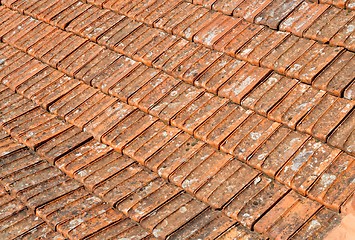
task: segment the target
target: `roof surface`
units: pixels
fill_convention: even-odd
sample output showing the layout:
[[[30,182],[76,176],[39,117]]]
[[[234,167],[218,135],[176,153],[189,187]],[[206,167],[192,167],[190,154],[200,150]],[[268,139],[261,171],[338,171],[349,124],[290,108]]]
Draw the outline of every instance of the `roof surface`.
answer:
[[[219,239],[355,239],[355,109],[355,0],[322,0],[314,3],[304,0],[86,0],[1,0],[0,19],[0,239]]]

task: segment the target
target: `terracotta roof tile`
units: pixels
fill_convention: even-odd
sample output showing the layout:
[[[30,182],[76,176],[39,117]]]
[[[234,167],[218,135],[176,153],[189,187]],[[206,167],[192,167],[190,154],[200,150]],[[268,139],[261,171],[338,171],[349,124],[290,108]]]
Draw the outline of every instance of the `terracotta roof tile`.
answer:
[[[16,238],[27,239],[43,239],[47,238],[58,239],[65,239],[59,232],[53,231],[49,225],[45,223],[42,219],[33,214],[33,212],[27,209],[23,204],[6,193],[5,189],[1,185],[1,197],[0,195],[2,217],[0,221],[1,223],[0,236],[4,239]]]
[[[193,239],[270,238],[282,239],[325,238],[339,231],[354,231],[346,225],[355,189],[354,181],[353,64],[352,24],[354,17],[350,0],[317,2],[268,0],[257,3],[248,0],[142,1],[93,0],[87,1],[40,1],[2,0],[0,8],[0,207],[2,214],[0,232],[4,238],[37,238],[100,239],[119,238],[142,239]]]

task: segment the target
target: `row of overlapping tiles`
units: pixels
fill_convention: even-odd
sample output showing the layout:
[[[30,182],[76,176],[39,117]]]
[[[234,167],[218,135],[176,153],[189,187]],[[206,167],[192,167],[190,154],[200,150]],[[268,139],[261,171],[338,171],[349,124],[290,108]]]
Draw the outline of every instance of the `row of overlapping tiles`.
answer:
[[[147,115],[141,116],[133,114],[135,108],[129,106],[119,102],[114,98],[100,96],[99,99],[92,91],[86,92],[80,86],[86,85],[70,79],[60,74],[50,74],[53,69],[49,69],[49,73],[45,71],[46,65],[32,59],[27,55],[13,49],[8,49],[4,48],[5,63],[6,67],[3,72],[3,81],[11,88],[23,94],[45,108],[68,120],[70,119],[69,115],[74,114],[73,124],[81,127],[90,132],[97,138],[130,156],[154,170],[174,183],[181,186],[186,190],[193,193],[197,190],[216,173],[229,162],[232,157],[218,152],[198,141],[193,139],[190,144],[194,146],[191,151],[183,152],[189,156],[178,157],[173,155],[170,159],[183,159],[190,158],[194,160],[185,165],[187,170],[179,166],[185,162],[176,162],[169,168],[164,164],[162,164],[159,154],[155,155],[158,161],[155,166],[150,164],[154,163],[152,155],[163,146],[167,149],[168,153],[175,152],[181,153],[178,149],[184,149],[189,143],[183,144],[191,137],[181,133],[178,129],[169,127]],[[259,190],[261,194],[258,198],[264,199],[263,194],[267,193],[271,196],[273,196],[272,200],[276,201],[282,195],[286,193],[286,188],[279,186],[283,191],[277,188],[273,188],[271,192]],[[259,182],[259,177],[256,171],[249,179],[243,180],[244,184],[232,179],[231,184],[237,184],[241,187],[247,185],[251,182]],[[94,71],[97,75],[97,79],[104,81],[107,79],[107,72],[98,73],[89,66],[85,67],[79,65],[79,69],[90,72]],[[42,139],[36,139],[31,133],[26,142],[29,147],[35,147],[44,140]],[[221,207],[226,204],[223,201],[213,205],[214,197],[206,200],[214,207]],[[226,186],[222,186],[221,193],[216,192],[216,197],[225,199]],[[53,59],[57,57],[57,60],[62,59],[59,55],[63,54],[63,58],[70,59],[64,52],[59,51],[63,53],[52,55]],[[124,148],[128,143],[134,146],[134,139],[138,142],[136,146],[138,151],[133,150],[128,147]],[[201,176],[201,172],[209,172],[209,175],[205,175],[203,179],[195,179],[196,176]],[[349,193],[342,194],[343,200],[337,203],[333,206],[338,207]],[[195,158],[189,155],[196,153],[195,152],[208,155],[205,157],[197,155]],[[240,191],[239,187],[230,193],[230,198]],[[345,170],[341,177],[350,177],[346,170],[347,166],[343,166]],[[22,121],[35,118],[23,114]],[[249,217],[249,221],[244,222],[244,224],[253,224],[255,219]],[[245,215],[236,214],[234,210],[228,214],[236,217]],[[344,155],[336,158],[339,163],[344,161]],[[246,175],[238,169],[238,173],[235,177],[241,181],[239,174]],[[325,184],[329,184],[329,181],[325,181],[320,179],[322,189]],[[48,132],[43,127],[39,126],[39,133]],[[55,131],[45,137],[53,137],[59,133]],[[67,171],[73,174],[79,169],[77,167]],[[78,61],[74,61],[68,60],[71,66],[78,64]],[[233,109],[239,110],[237,106],[233,104],[227,104]],[[177,138],[180,134],[185,136],[185,141]],[[18,122],[14,121],[10,128],[18,125],[21,121]],[[340,153],[336,149],[333,153],[334,158]],[[127,129],[118,123],[131,125]],[[126,132],[130,136],[120,135],[120,131]],[[42,48],[47,48],[50,44],[42,44]],[[271,181],[266,179],[266,186],[270,185]],[[89,101],[85,100],[93,96],[97,97]],[[268,134],[276,130],[274,125]],[[347,186],[346,190],[352,192],[351,187]],[[54,127],[49,123],[48,131]],[[270,122],[268,127],[273,124],[268,119],[263,120]],[[194,169],[196,165],[201,164],[200,168]],[[56,161],[64,169],[66,164],[63,165]],[[248,173],[255,170],[249,169],[246,169]],[[47,120],[43,116],[39,116],[40,119]],[[238,195],[238,204],[242,196]],[[302,142],[307,141],[307,137],[300,141]],[[256,216],[260,216],[263,213],[258,212]],[[242,114],[246,111],[239,108]],[[333,189],[339,190],[336,184]],[[353,161],[348,161],[350,167]],[[344,183],[338,179],[338,184]],[[82,108],[82,104],[89,108]],[[40,124],[44,122],[34,120]],[[181,141],[180,145],[174,141]],[[196,183],[190,185],[191,180]],[[268,204],[275,204],[271,200]],[[148,84],[154,87],[157,84]],[[230,166],[226,166],[225,169],[230,169]],[[334,196],[330,191],[329,196]],[[69,67],[62,71],[68,71]],[[16,105],[19,99],[15,99]],[[315,145],[311,141],[310,146]],[[213,159],[219,159],[219,161],[213,161]],[[250,113],[243,116],[246,118]],[[291,135],[289,140],[294,139]],[[204,161],[206,157],[210,160]],[[136,82],[141,84],[141,80]],[[16,113],[12,111],[10,115]],[[59,128],[59,132],[64,130]],[[56,126],[58,123],[52,123]],[[194,168],[189,170],[190,166]],[[194,174],[190,171],[196,171]],[[328,176],[329,172],[324,174]],[[223,159],[220,154],[224,155]],[[45,86],[41,85],[45,82]],[[251,133],[251,137],[255,136]],[[186,177],[179,176],[181,174]],[[126,59],[125,61],[132,62]],[[266,205],[266,208],[271,207]],[[144,134],[141,135],[142,130]],[[300,154],[302,157],[302,150]],[[252,201],[248,199],[245,201]],[[139,92],[133,91],[138,94]]]
[[[189,40],[193,40],[196,44],[189,42],[182,43],[175,48],[173,53],[183,52],[178,59],[182,61],[193,55],[199,54],[201,59],[206,54],[208,50],[204,48],[196,49],[202,45],[216,50],[208,52],[214,53],[210,58],[211,65],[219,53],[224,53],[241,60],[273,70],[281,74],[298,79],[319,89],[325,90],[334,95],[353,99],[354,90],[353,75],[354,53],[347,51],[340,47],[332,47],[325,44],[321,44],[309,39],[300,38],[288,33],[272,30],[261,25],[249,24],[241,18],[235,18],[181,1],[106,1],[103,5],[124,15],[117,15],[74,0],[63,3],[55,1],[28,1],[24,3],[20,1],[3,1],[7,6],[53,24],[64,29],[73,19],[76,23],[85,22],[78,25],[83,27],[92,23],[90,30],[82,33],[88,38],[93,39],[122,51],[122,47],[116,45],[123,36],[115,33],[121,29],[134,32],[132,39],[138,38],[135,43],[137,47],[150,42],[165,50],[172,46],[175,46],[178,39],[171,39],[171,33]],[[149,25],[162,29],[166,32],[145,26],[122,16],[128,16]],[[194,81],[200,72],[188,75],[190,81]],[[103,1],[94,0],[90,2],[101,6]],[[72,26],[67,26],[66,30],[73,31]],[[194,13],[192,15],[186,14],[186,11]],[[100,35],[106,32],[106,38]],[[200,71],[205,70],[202,65]],[[152,65],[158,68],[162,66]]]
[[[107,11],[103,12],[84,21],[80,17],[71,22],[68,28],[74,32],[82,35],[125,54],[148,65],[152,65],[165,71],[187,83],[192,83],[197,86],[201,86],[208,91],[230,99],[235,102],[275,121],[280,122],[293,129],[310,134],[321,140],[346,151],[352,154],[354,147],[354,133],[352,132],[354,123],[352,111],[354,103],[350,100],[337,98],[291,79],[282,77],[276,74],[270,74],[270,70],[253,66],[205,48],[201,48],[189,42],[170,36],[163,35],[159,32],[152,33],[141,25],[127,20],[125,24],[110,29],[112,22],[105,27],[97,27],[104,33],[92,34],[98,17],[102,24],[102,15]],[[19,24],[21,27],[17,34],[17,39],[25,34],[29,37],[34,37],[41,40],[42,33],[36,26],[46,27],[45,23],[41,23],[30,18],[20,19],[12,25],[15,29]],[[91,82],[96,87],[100,87],[103,91],[115,95],[120,95],[120,89],[114,89],[116,79],[112,77],[110,82],[105,82],[104,86],[99,86],[99,83]],[[67,46],[66,41],[67,33],[62,33],[62,38],[58,38],[69,53],[79,47],[86,40],[81,38],[75,44]],[[77,51],[75,57],[85,52],[95,55],[101,48],[96,45],[91,48],[90,44]],[[139,37],[134,30],[138,25],[150,34]],[[64,22],[73,20],[73,15],[64,12],[62,18]],[[48,36],[42,40],[49,40],[55,36],[48,29]],[[159,45],[156,41],[160,37],[165,38]],[[31,51],[30,46],[26,45],[24,49]],[[142,45],[141,40],[151,40]],[[8,37],[4,35],[2,40],[6,42]],[[137,65],[133,64],[129,70],[134,69]],[[176,85],[169,81],[172,88]],[[122,20],[122,16],[114,15]],[[120,21],[114,17],[115,22]],[[107,65],[112,63],[107,61]],[[76,73],[70,70],[72,74]]]
[[[304,0],[263,0],[259,1],[247,0],[240,0],[236,1],[230,0],[185,0],[189,2],[229,15],[242,18],[249,22],[264,25],[277,30],[288,32],[300,37],[307,38],[330,44],[334,46],[342,46],[354,51],[354,19],[355,9],[355,4],[350,2],[354,0],[348,0],[349,9],[345,10],[339,9],[345,7],[345,2],[337,1],[332,5],[337,5],[337,7],[328,5],[332,0],[327,0],[321,1],[323,4],[312,3],[312,1]],[[92,2],[103,3],[103,1],[97,0],[89,0],[86,2]],[[132,6],[136,1],[126,2],[124,3]],[[145,2],[148,6],[153,5],[153,1]],[[105,1],[107,6],[111,1]],[[116,1],[121,3],[124,1]]]
[[[84,47],[84,52],[88,50],[89,49],[85,49]],[[79,66],[80,70],[82,66]],[[98,53],[93,53],[94,55]],[[146,69],[143,69],[144,72]],[[172,81],[170,78],[169,81]],[[79,53],[76,54],[80,54],[80,50]],[[116,59],[119,57],[118,55]],[[187,89],[187,87],[184,88]],[[178,94],[178,93],[179,92],[175,93]],[[100,51],[102,50],[101,48]],[[121,73],[124,74],[126,73]],[[74,94],[76,93],[71,93]],[[70,63],[72,63],[71,61]],[[78,67],[77,65],[76,67]],[[90,47],[90,49],[91,49],[91,48]],[[55,60],[54,59],[54,61],[55,61]],[[56,64],[55,63],[55,65],[56,65]],[[67,70],[67,69],[66,68],[66,70]],[[86,68],[86,70],[87,70],[87,69]],[[115,68],[115,70],[116,70],[116,69]],[[154,74],[154,76],[155,76],[155,75]],[[152,77],[153,77],[153,76],[152,75]],[[175,86],[176,86],[176,85],[175,84]],[[175,89],[175,88],[174,87],[174,89]],[[212,97],[212,96],[211,95],[211,97]]]
[[[355,1],[353,0],[311,0],[309,1],[317,3],[330,4],[336,6],[339,8],[343,8],[353,10],[355,10]]]
[[[354,73],[351,67],[354,63],[354,53],[346,51],[340,54],[342,48],[320,44],[312,40],[297,37],[288,33],[272,30],[270,28],[255,24],[250,24],[240,18],[235,18],[218,13],[211,10],[181,1],[109,1],[91,0],[90,3],[110,9],[148,25],[185,38],[222,52],[242,60],[274,70],[281,74],[299,79],[320,89],[328,91],[337,96],[342,95],[345,89],[345,97],[353,99],[354,90],[353,77]],[[248,11],[261,10],[267,5],[266,15],[273,15],[265,17],[268,21],[282,21],[300,2],[301,16],[290,16],[284,23],[289,26],[292,21],[299,20],[298,24],[290,29],[293,34],[303,37],[294,31],[304,31],[312,22],[308,17],[317,17],[317,13],[321,13],[329,7],[325,5],[317,10],[313,8],[319,8],[319,4],[310,4],[305,1],[291,1],[270,0],[264,5],[257,1],[242,1],[245,6],[237,7]],[[327,42],[333,37],[331,43],[337,46],[345,46],[341,41],[351,41],[346,45],[353,50],[354,41],[353,33],[355,29],[352,22],[346,23],[353,18],[355,12],[329,8],[331,13],[340,15],[333,19],[328,16],[328,10],[324,13],[327,17],[321,17],[313,24],[314,28],[310,28],[311,36],[306,36],[318,41]],[[222,6],[227,8],[241,2],[227,0],[219,5],[213,1],[207,1],[208,8]],[[253,16],[253,14],[242,11],[239,17]],[[328,66],[328,69],[322,72],[321,76],[317,77],[322,70]],[[329,24],[328,18],[332,19]],[[205,5],[206,3],[196,2]],[[324,37],[330,35],[328,39]],[[335,32],[339,34],[334,36]]]
[[[148,113],[184,131],[209,144],[235,156],[239,159],[260,170],[283,183],[333,208],[339,208],[353,191],[353,184],[347,185],[344,194],[336,194],[337,199],[327,199],[333,192],[319,194],[319,189],[324,188],[324,184],[329,184],[334,181],[339,183],[332,185],[331,189],[337,189],[343,177],[343,172],[338,173],[340,177],[330,182],[320,180],[324,170],[337,163],[337,155],[346,156],[340,150],[332,148],[306,135],[285,128],[280,125],[250,111],[244,109],[222,98],[212,95],[158,71],[138,63],[109,50],[104,50],[95,44],[44,24],[43,28],[47,31],[53,31],[49,37],[45,37],[41,40],[31,34],[21,38],[27,31],[22,31],[23,27],[4,35],[3,39],[35,56],[44,62],[57,67],[69,75],[73,75],[77,78],[112,95],[111,100],[115,101],[117,97],[121,100],[135,106]],[[6,84],[17,74],[27,72],[27,77],[23,77],[20,82],[14,83],[10,88],[18,90],[21,82],[35,75],[40,78],[45,76],[35,74],[47,67],[43,63],[34,72],[32,64],[26,64],[12,74],[8,74],[15,65],[6,69],[2,78]],[[95,132],[95,137],[118,148],[122,148],[122,142],[114,143],[112,137],[103,137],[120,119],[111,117],[111,122],[98,132]],[[113,103],[110,101],[95,105],[95,111],[99,111]],[[68,43],[63,45],[56,45],[54,39],[67,38]],[[344,124],[338,129],[351,131],[352,124]],[[56,114],[66,117],[67,112],[58,112],[52,107]],[[12,57],[15,62],[18,56],[10,51]],[[349,180],[354,177],[350,166]],[[70,84],[66,92],[77,86]],[[340,136],[345,135],[343,131],[336,131]],[[11,59],[4,63],[11,65]],[[77,94],[73,91],[70,96]],[[354,119],[349,116],[348,121]],[[84,121],[79,127],[83,127]],[[296,167],[290,168],[291,164]]]
[[[44,239],[49,239],[51,231],[47,232],[48,228],[43,222],[70,239],[151,239],[155,238],[135,222],[124,216],[127,215],[137,221],[141,220],[141,225],[149,229],[154,228],[154,234],[159,237],[183,226],[175,235],[180,236],[184,239],[204,237],[216,238],[220,236],[221,240],[230,236],[241,237],[248,236],[258,240],[258,236],[246,230],[219,212],[215,211],[184,193],[178,188],[166,183],[155,174],[139,166],[131,159],[123,156],[110,148],[92,139],[89,135],[67,124],[63,131],[54,138],[45,142],[37,151],[43,158],[32,152],[22,144],[16,142],[2,130],[0,134],[0,161],[1,165],[0,180],[10,192],[14,196],[22,201],[26,206],[18,204],[18,200],[6,196],[0,204],[1,218],[0,236],[4,239],[8,239],[16,237],[34,239],[34,235],[42,232],[41,228],[45,226]],[[87,162],[91,160],[91,165],[87,166],[88,173],[79,177],[83,184],[65,175],[48,162],[53,163],[53,155],[62,153],[67,159],[72,158],[71,165],[83,159]],[[36,118],[38,113],[45,120],[51,120],[64,127],[64,123],[37,107],[24,114]],[[20,133],[11,129],[11,133],[21,140],[26,139]],[[109,200],[109,204],[93,194],[87,188],[104,199],[110,195],[114,198]],[[68,140],[74,145],[71,152],[64,140]],[[21,128],[23,134],[29,134],[32,129]],[[175,224],[167,226],[162,220],[168,221],[172,220]],[[34,217],[36,221],[29,223]],[[23,106],[29,107],[29,102]],[[33,210],[37,216],[32,215]],[[51,124],[47,122],[43,126]],[[115,198],[117,203],[113,204]]]
[[[20,238],[25,240],[30,239],[49,239],[64,240],[64,237],[52,230],[50,226],[37,216],[23,204],[15,198],[7,193],[4,187],[0,183],[0,239],[13,239]],[[0,141],[1,148],[3,139],[1,138]],[[1,137],[4,137],[3,136],[1,132]]]
[[[207,205],[193,198],[179,188],[162,180],[157,174],[145,169],[142,164],[214,207],[223,208],[224,213],[259,232],[271,237],[285,237],[295,235],[301,239],[307,236],[324,235],[339,219],[337,214],[273,181],[247,166],[235,160],[229,155],[221,153],[186,134],[164,124],[132,107],[111,99],[101,93],[70,78],[51,68],[47,68],[43,73],[46,77],[28,78],[23,82],[21,74],[7,83],[12,88],[20,78],[24,96],[33,100],[33,102],[1,84],[1,125],[13,137],[27,146],[75,180],[64,176],[54,167],[32,154],[20,144],[16,143],[3,132],[1,144],[1,179],[12,192],[52,226],[68,238],[79,239],[89,236],[101,238],[120,229],[120,225],[116,226],[115,222],[121,222],[122,215],[113,211],[99,199],[87,193],[78,181],[95,194],[140,224],[158,237],[175,236],[182,239],[206,236],[213,238],[223,233],[227,236],[250,234],[238,226],[229,229],[235,223],[220,213],[209,209]],[[114,135],[111,147],[92,139],[91,133],[94,137],[108,125],[111,130],[104,136]],[[47,112],[42,108],[48,108],[62,117],[77,115],[72,121],[75,126],[83,126],[87,133]],[[114,127],[107,121],[116,115],[121,116]],[[148,235],[145,231],[137,226],[133,234]],[[23,54],[21,60],[39,63]],[[125,157],[116,152],[120,150],[114,143],[120,144]],[[19,60],[13,64],[20,68],[23,63]],[[101,106],[104,112],[96,111],[96,106]],[[316,221],[318,228],[310,227]],[[72,104],[79,104],[75,109]],[[126,234],[132,234],[131,229]],[[77,92],[81,88],[82,94]],[[64,113],[66,108],[69,114]]]

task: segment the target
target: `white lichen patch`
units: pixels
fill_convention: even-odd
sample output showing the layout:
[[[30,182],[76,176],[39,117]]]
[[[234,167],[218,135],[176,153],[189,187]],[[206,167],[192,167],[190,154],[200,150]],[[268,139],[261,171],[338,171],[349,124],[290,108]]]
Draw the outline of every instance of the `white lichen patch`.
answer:
[[[254,184],[255,185],[256,185],[261,182],[261,178],[259,175],[256,179],[255,177]]]
[[[258,132],[251,132],[250,135],[252,139],[256,141],[257,140],[261,137],[262,134]]]
[[[293,159],[292,163],[293,163],[291,167],[292,171],[298,171],[299,169],[308,159],[314,152],[313,151],[309,151],[303,150]]]
[[[351,24],[347,26],[346,29],[346,34],[352,33],[355,29],[355,26]]]
[[[324,173],[321,178],[321,183],[324,187],[325,188],[329,186],[333,183],[336,178],[336,176],[331,174]]]
[[[308,230],[314,229],[317,228],[318,228],[322,225],[316,220],[312,220],[309,225],[308,228]]]
[[[69,225],[71,229],[72,229],[84,222],[84,220],[79,218],[78,219],[74,219],[69,222]]]
[[[186,213],[187,212],[187,208],[184,206],[183,206],[178,210],[182,213]]]
[[[161,232],[161,230],[159,229],[154,229],[153,232],[152,232],[155,237],[159,237]]]
[[[192,179],[190,180],[186,180],[182,183],[182,187],[185,188],[189,188],[193,183],[198,182],[198,179]]]
[[[263,158],[264,160],[267,155],[267,153],[262,153],[264,154],[259,154],[257,158],[259,161],[263,160]]]
[[[176,91],[172,91],[170,94],[170,96],[174,96],[173,97],[177,95],[179,93]]]

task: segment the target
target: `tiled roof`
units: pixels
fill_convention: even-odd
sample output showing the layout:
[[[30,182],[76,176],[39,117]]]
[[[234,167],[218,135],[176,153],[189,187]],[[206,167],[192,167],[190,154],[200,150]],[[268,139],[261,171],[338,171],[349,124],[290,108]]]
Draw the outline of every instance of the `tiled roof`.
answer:
[[[80,0],[0,0],[0,239],[282,239],[336,239],[355,239],[355,127],[355,0],[323,0],[310,2],[305,0]]]

